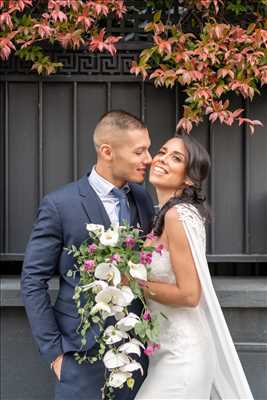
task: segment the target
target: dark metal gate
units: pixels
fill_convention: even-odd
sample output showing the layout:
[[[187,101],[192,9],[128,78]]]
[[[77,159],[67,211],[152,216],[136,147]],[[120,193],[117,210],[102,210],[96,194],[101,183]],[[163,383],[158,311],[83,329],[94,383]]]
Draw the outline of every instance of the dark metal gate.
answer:
[[[152,83],[142,82],[131,75],[129,69],[131,60],[136,57],[137,50],[119,50],[117,57],[106,55],[86,55],[82,53],[66,53],[59,55],[60,61],[64,62],[64,67],[58,74],[48,78],[43,78],[28,72],[27,66],[14,59],[1,67],[0,95],[1,125],[1,151],[0,155],[1,201],[0,261],[19,261],[23,259],[23,254],[38,203],[44,194],[82,175],[94,163],[95,157],[91,138],[93,129],[100,115],[107,110],[120,108],[129,111],[142,118],[148,126],[152,140],[152,154],[168,138],[172,136],[180,114],[183,94],[178,89],[172,90],[155,88]],[[254,119],[260,119],[266,126],[257,130],[254,136],[250,136],[245,127],[228,127],[218,124],[210,126],[207,121],[195,129],[193,133],[209,150],[212,160],[212,169],[207,191],[213,214],[213,221],[209,228],[208,254],[210,262],[223,263],[257,263],[258,267],[267,261],[267,91],[251,105],[244,104],[242,99],[234,98],[236,106],[246,108],[247,115]]]

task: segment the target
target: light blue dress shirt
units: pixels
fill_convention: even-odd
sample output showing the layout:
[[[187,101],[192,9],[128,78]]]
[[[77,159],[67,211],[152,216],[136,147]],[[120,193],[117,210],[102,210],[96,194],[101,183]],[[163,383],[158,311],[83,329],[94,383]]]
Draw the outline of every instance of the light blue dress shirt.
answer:
[[[115,186],[97,173],[94,166],[88,178],[89,183],[95,191],[102,202],[105,209],[109,217],[112,224],[119,224],[119,215],[120,203],[118,198],[114,196],[111,192]],[[130,189],[127,183],[124,187],[124,191],[127,193]]]

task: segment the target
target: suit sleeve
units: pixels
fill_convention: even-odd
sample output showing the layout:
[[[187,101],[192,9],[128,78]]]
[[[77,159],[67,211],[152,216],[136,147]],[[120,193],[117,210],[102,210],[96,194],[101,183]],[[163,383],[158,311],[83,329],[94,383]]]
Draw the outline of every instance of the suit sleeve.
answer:
[[[40,352],[45,359],[49,362],[53,361],[59,354],[63,353],[61,342],[61,335],[56,322],[48,290],[48,281],[55,274],[58,259],[62,250],[62,232],[61,223],[58,211],[54,203],[47,196],[42,202],[38,211],[36,223],[33,228],[29,242],[26,250],[23,267],[21,281],[22,296],[26,311],[32,330],[33,335],[37,343]]]

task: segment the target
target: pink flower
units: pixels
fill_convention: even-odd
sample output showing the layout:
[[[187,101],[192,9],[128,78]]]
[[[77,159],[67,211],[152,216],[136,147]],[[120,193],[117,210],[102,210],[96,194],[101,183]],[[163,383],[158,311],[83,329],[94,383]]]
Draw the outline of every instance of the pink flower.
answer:
[[[84,263],[84,268],[86,271],[90,271],[94,268],[95,264],[94,260],[86,260]]]
[[[95,253],[95,252],[97,249],[97,245],[93,243],[93,244],[88,245],[88,250],[90,254]]]
[[[151,231],[148,235],[147,233],[146,239],[151,240],[152,241],[156,239],[156,236],[155,236],[153,231]]]
[[[160,244],[156,246],[155,251],[161,255],[162,255],[163,250],[164,246],[161,244]]]
[[[140,255],[140,263],[145,264],[151,264],[152,260],[152,253],[150,252],[141,252]]]
[[[150,343],[144,351],[144,353],[148,356],[150,356],[154,354],[155,350],[158,350],[160,348],[160,344],[156,343],[152,343],[151,345]]]
[[[115,254],[111,256],[111,261],[114,262],[119,262],[121,260],[121,256],[119,254]]]
[[[143,319],[146,320],[151,320],[151,315],[148,310],[145,310],[145,311],[143,315]]]
[[[144,350],[144,354],[148,356],[149,356],[153,355],[154,351],[154,349],[152,345],[150,345]]]
[[[153,346],[154,350],[159,350],[160,348],[160,344],[158,343],[154,343]]]
[[[135,246],[136,242],[133,237],[129,236],[125,239],[125,241],[126,247],[129,248],[133,248]]]

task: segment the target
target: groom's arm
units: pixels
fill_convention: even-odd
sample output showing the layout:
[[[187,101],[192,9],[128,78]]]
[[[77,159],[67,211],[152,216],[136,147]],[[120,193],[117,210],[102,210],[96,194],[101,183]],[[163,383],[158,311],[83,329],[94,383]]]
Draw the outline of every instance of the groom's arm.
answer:
[[[63,353],[61,342],[61,335],[56,322],[48,291],[48,281],[55,273],[57,262],[62,250],[62,230],[60,218],[57,208],[53,201],[48,196],[44,198],[38,211],[37,219],[32,231],[25,255],[21,280],[22,295],[27,314],[32,330],[33,335],[38,345],[40,352],[44,357],[50,363]]]

